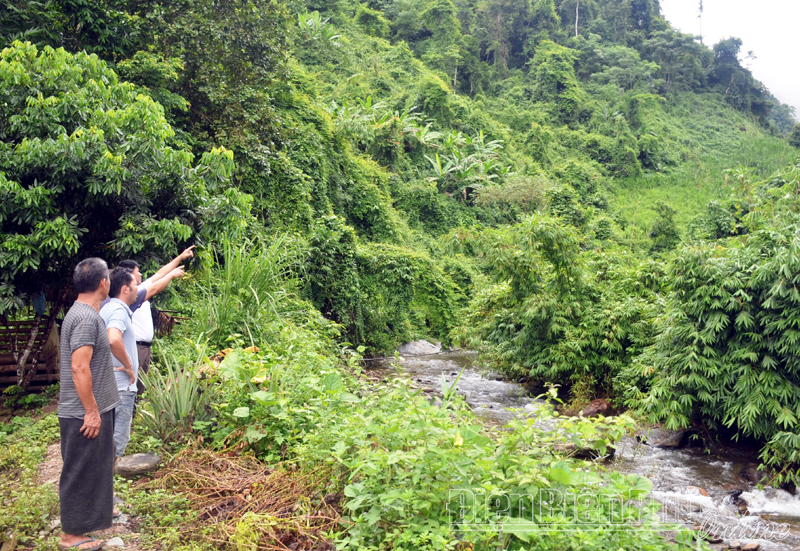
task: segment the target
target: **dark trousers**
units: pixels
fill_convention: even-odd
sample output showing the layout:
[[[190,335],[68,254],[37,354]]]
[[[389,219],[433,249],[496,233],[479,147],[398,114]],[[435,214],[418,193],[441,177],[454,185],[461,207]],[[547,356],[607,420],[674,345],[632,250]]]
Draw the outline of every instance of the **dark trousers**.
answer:
[[[111,527],[113,510],[113,475],[115,456],[114,429],[114,409],[101,415],[100,433],[96,438],[88,439],[79,432],[84,422],[82,418],[59,418],[61,441],[61,453],[63,461],[59,491],[62,529],[66,534],[81,535]]]
[[[149,369],[151,361],[151,346],[141,344],[137,341],[137,350],[139,365],[139,372],[149,373]],[[139,396],[144,392],[145,388],[140,377],[137,381],[137,393]]]

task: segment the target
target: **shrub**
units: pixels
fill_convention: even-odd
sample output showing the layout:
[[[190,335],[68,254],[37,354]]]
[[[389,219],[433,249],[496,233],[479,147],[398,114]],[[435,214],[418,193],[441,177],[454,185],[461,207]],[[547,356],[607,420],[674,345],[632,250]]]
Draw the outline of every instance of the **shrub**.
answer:
[[[171,352],[161,347],[157,351],[158,361],[152,365],[149,373],[140,372],[140,377],[146,388],[146,401],[139,410],[141,426],[152,436],[164,441],[169,440],[179,442],[191,432],[195,421],[205,421],[209,414],[205,409],[209,402],[206,385],[198,379],[198,370],[203,359],[202,350],[198,359],[190,363],[182,362]]]
[[[660,289],[659,281],[649,281],[644,276],[654,268],[621,249],[581,252],[577,231],[549,217],[532,216],[506,230],[484,231],[476,246],[496,284],[477,293],[469,307],[463,327],[455,332],[468,345],[480,347],[507,375],[570,385],[579,384],[590,391],[616,395],[622,391],[612,380],[654,337],[654,320],[662,305],[655,291]]]
[[[680,237],[678,233],[674,218],[677,211],[665,203],[660,201],[653,207],[657,214],[657,218],[650,230],[649,236],[653,241],[652,250],[655,252],[662,252],[675,248],[680,241]]]
[[[800,122],[799,124],[795,124],[792,130],[787,139],[790,145],[796,148],[800,149]]]
[[[684,246],[674,258],[669,273],[672,291],[661,325],[659,338],[634,364],[645,393],[630,389],[627,404],[642,409],[653,420],[674,428],[701,424],[712,430],[727,428],[737,436],[755,438],[767,444],[761,454],[773,465],[789,468],[784,462],[794,463],[795,470],[785,471],[794,482],[798,481],[796,466],[800,457],[800,360],[800,341],[796,322],[800,315],[800,218],[797,213],[800,188],[799,169],[795,167],[783,173],[782,186],[776,188],[773,180],[741,190],[752,202],[752,208],[742,221],[751,231],[748,235],[715,242]]]
[[[287,315],[294,308],[303,251],[303,245],[295,236],[284,234],[268,238],[264,237],[236,242],[225,241],[222,245],[221,252],[214,265],[203,271],[187,286],[187,292],[195,297],[185,307],[191,311],[193,335],[202,334],[211,341],[212,346],[222,346],[230,335],[244,333],[251,344],[258,344],[262,337],[261,328],[271,321]]]
[[[356,12],[354,20],[364,29],[366,33],[372,36],[383,38],[388,37],[390,30],[390,22],[384,17],[380,11],[369,8],[368,4],[360,4]]]
[[[419,82],[418,93],[418,100],[417,104],[422,106],[424,113],[433,118],[443,126],[448,126],[452,123],[454,116],[453,108],[451,104],[451,98],[452,94],[447,84],[438,77],[430,74],[425,74]]]

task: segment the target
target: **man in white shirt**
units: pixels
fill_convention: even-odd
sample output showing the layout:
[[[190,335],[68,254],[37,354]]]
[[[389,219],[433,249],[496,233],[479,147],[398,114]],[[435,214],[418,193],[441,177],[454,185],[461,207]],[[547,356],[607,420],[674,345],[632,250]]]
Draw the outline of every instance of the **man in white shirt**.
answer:
[[[154,335],[154,328],[149,299],[165,289],[174,278],[181,278],[185,275],[184,268],[180,264],[185,260],[194,256],[193,252],[194,246],[190,246],[167,264],[163,266],[151,277],[143,281],[139,265],[135,260],[123,260],[118,266],[132,271],[138,285],[138,292],[137,299],[131,307],[133,328],[138,355],[139,369],[148,374],[151,360],[151,348]],[[138,383],[138,395],[142,394],[144,387],[139,379]]]

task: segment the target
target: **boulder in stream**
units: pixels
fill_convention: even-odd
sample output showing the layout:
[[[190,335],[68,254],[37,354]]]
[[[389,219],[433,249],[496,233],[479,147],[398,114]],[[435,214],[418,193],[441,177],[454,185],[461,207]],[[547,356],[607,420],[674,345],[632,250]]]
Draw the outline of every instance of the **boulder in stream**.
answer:
[[[592,401],[582,410],[581,415],[584,417],[593,417],[599,415],[608,415],[613,411],[607,400],[601,398]]]
[[[741,551],[759,551],[760,549],[760,544],[756,543],[749,543],[741,547]]]
[[[648,445],[659,448],[678,448],[683,447],[686,443],[688,432],[684,430],[675,431],[654,427],[638,433],[637,438],[642,442]]]
[[[148,473],[156,469],[162,458],[154,453],[138,453],[132,455],[121,457],[118,461],[115,470],[115,474],[128,478]]]
[[[435,344],[423,339],[423,340],[414,341],[401,345],[398,349],[398,353],[402,356],[416,356],[434,354],[441,352],[442,348],[441,342]]]
[[[754,463],[749,463],[742,468],[739,472],[739,474],[742,478],[751,483],[756,484],[763,482],[765,482],[768,477],[764,472],[758,470],[758,464]]]

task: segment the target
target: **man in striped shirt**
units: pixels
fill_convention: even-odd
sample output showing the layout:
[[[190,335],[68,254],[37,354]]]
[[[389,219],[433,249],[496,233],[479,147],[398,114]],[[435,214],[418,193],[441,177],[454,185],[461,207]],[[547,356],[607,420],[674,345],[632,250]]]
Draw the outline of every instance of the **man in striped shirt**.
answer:
[[[113,509],[114,427],[115,409],[120,403],[105,322],[99,314],[100,304],[107,296],[110,286],[107,264],[99,258],[88,258],[79,263],[74,270],[73,285],[79,295],[62,322],[60,353],[60,395],[58,413],[63,464],[59,488],[62,534],[59,544],[60,548],[72,548],[81,551],[93,551],[101,548],[104,542],[93,539],[88,533],[112,527]]]

